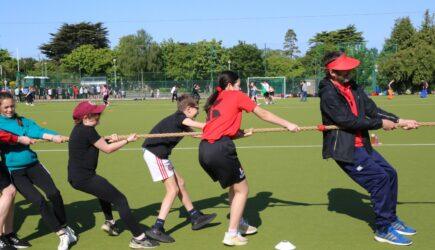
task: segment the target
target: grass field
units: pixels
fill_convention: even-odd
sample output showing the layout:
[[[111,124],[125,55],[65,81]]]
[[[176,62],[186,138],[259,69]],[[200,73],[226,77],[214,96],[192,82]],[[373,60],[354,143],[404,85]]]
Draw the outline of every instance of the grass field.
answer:
[[[260,134],[237,141],[239,157],[245,169],[250,186],[250,194],[245,215],[252,224],[258,226],[259,233],[249,237],[249,244],[239,249],[271,249],[282,240],[288,240],[301,249],[389,249],[400,248],[375,242],[370,225],[375,221],[367,193],[347,177],[332,160],[321,160],[321,134],[317,132],[304,132],[299,134],[283,133]],[[383,145],[377,148],[397,170],[399,175],[399,198],[398,215],[420,232],[411,238],[415,241],[412,249],[435,249],[434,229],[435,225],[435,128],[421,128],[414,131],[397,130],[392,132],[375,131]],[[228,206],[225,201],[225,193],[218,184],[212,182],[199,165],[197,153],[198,139],[185,138],[173,152],[172,159],[177,169],[186,179],[189,192],[197,207],[208,213],[214,212],[218,214],[214,225],[199,231],[192,231],[189,224],[185,222],[185,213],[180,202],[176,201],[165,225],[177,242],[172,244],[162,244],[159,249],[225,249],[221,242],[227,226]],[[108,237],[99,229],[104,219],[96,199],[73,189],[67,182],[67,145],[41,144],[33,147],[38,152],[40,160],[48,168],[63,196],[70,224],[80,235],[80,241],[71,249],[127,249],[131,234],[126,230],[118,237]],[[98,173],[108,179],[126,195],[136,217],[146,226],[154,223],[164,191],[163,184],[153,183],[143,160],[140,148],[141,141],[128,145],[124,150],[108,155],[100,154]],[[103,135],[114,133],[123,134],[131,132],[143,133],[149,131],[159,120],[175,111],[175,105],[167,100],[157,101],[132,101],[114,102],[106,111],[97,130]],[[31,241],[34,249],[56,249],[59,239],[47,230],[36,208],[31,206],[18,195],[16,201],[16,228],[21,236]],[[75,103],[41,103],[33,107],[18,105],[18,113],[68,136],[73,125],[70,113]],[[400,96],[389,102],[385,97],[374,98],[379,106],[404,118],[412,118],[422,121],[435,121],[435,99],[421,99],[416,96]],[[307,103],[300,103],[297,99],[280,100],[274,105],[265,108],[302,126],[320,124],[319,100],[311,98]],[[250,114],[244,114],[243,127],[273,127]],[[204,113],[197,118],[204,121]]]

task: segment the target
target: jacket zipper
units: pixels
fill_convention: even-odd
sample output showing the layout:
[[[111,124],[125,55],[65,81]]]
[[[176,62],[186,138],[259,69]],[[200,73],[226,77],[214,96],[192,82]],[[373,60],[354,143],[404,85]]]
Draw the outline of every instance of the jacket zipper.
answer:
[[[339,130],[337,128],[336,133],[336,137],[333,150],[335,152],[337,144],[338,138],[338,134]]]

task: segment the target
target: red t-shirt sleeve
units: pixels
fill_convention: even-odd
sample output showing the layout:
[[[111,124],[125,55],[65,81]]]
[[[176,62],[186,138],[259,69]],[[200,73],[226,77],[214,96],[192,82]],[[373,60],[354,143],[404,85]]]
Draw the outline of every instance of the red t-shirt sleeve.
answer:
[[[18,140],[18,136],[15,135],[4,131],[0,131],[0,142],[5,143],[17,143]]]
[[[250,99],[247,95],[240,91],[238,93],[238,98],[237,102],[238,104],[238,108],[247,112],[252,112],[255,108],[257,105],[255,102]]]

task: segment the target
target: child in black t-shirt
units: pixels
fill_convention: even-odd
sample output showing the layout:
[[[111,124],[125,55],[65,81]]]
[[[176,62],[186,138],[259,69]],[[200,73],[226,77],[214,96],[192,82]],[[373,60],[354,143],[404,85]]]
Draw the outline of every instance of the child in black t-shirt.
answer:
[[[166,189],[166,194],[162,202],[158,217],[153,227],[146,232],[147,236],[156,240],[167,243],[171,243],[175,241],[171,236],[165,233],[164,224],[166,218],[172,206],[174,200],[178,196],[189,214],[193,230],[200,229],[212,221],[216,216],[216,214],[203,214],[194,208],[184,185],[184,181],[180,174],[176,172],[172,163],[168,158],[173,148],[178,144],[182,137],[174,137],[170,138],[149,138],[142,144],[144,152],[143,156],[154,182],[162,181]],[[165,118],[161,121],[151,130],[151,134],[166,133],[174,133],[192,131],[190,127],[202,129],[205,124],[193,120],[198,113],[198,104],[193,97],[186,95],[182,95],[178,100],[178,110],[173,114]]]
[[[74,110],[73,117],[76,125],[74,127],[69,138],[68,180],[73,188],[92,195],[98,198],[106,220],[101,228],[112,236],[118,236],[119,232],[115,225],[112,213],[112,203],[117,207],[121,218],[133,235],[129,245],[132,248],[151,248],[157,246],[159,243],[147,239],[139,223],[132,214],[126,196],[104,178],[96,174],[96,170],[98,163],[99,150],[107,153],[111,153],[121,148],[130,142],[137,140],[137,135],[131,134],[126,140],[119,140],[116,134],[110,136],[109,143],[106,142],[105,138],[101,137],[95,129],[99,122],[100,115],[105,108],[105,105],[95,105],[86,101],[78,104]]]

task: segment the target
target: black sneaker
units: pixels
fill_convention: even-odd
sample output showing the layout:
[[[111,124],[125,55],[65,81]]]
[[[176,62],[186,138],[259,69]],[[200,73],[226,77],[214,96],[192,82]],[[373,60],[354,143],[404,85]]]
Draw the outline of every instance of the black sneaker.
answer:
[[[105,222],[101,227],[102,230],[106,232],[109,236],[119,236],[120,232],[120,231],[116,226],[116,224],[113,224],[109,221],[105,221]]]
[[[166,234],[164,229],[160,229],[156,227],[153,227],[151,228],[144,233],[150,238],[164,243],[171,243],[175,242],[175,239],[173,238],[168,234]]]
[[[6,237],[2,236],[0,236],[0,250],[16,250],[16,248],[10,244],[8,239]]]
[[[196,216],[191,218],[192,230],[198,230],[202,228],[211,222],[217,215],[216,213],[210,214],[204,214],[200,212],[199,215]]]
[[[141,240],[137,240],[134,238],[132,238],[129,244],[129,247],[135,249],[141,249],[154,248],[160,245],[159,244],[159,243],[155,241],[149,239],[145,237],[145,238]]]
[[[27,241],[23,240],[19,238],[18,237],[16,233],[11,233],[7,235],[5,235],[5,236],[11,245],[18,249],[22,249],[30,247],[32,245]]]

